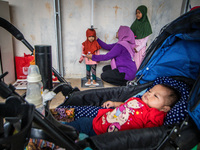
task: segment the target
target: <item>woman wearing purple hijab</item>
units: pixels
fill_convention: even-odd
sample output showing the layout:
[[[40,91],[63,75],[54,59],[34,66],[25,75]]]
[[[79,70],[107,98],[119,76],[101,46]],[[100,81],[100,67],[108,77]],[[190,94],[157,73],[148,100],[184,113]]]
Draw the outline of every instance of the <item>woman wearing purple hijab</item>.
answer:
[[[101,75],[101,79],[109,83],[114,85],[121,86],[126,85],[127,81],[130,81],[134,79],[137,70],[135,62],[133,59],[135,51],[134,52],[135,42],[135,38],[134,34],[128,26],[120,26],[116,36],[119,39],[117,43],[111,44],[107,44],[102,41],[98,38],[97,41],[102,48],[109,51],[107,54],[103,55],[94,55],[90,54],[86,56],[88,58],[93,60],[94,61],[104,61],[111,60],[111,65],[107,65],[103,67],[103,72]]]

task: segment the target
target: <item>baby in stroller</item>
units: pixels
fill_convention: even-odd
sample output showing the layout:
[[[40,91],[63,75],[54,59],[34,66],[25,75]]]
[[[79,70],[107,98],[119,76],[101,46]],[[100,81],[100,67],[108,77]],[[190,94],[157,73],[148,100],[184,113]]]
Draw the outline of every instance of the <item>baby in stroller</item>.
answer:
[[[75,121],[70,123],[64,122],[67,124],[76,128],[79,132],[84,133],[91,136],[92,135],[101,134],[107,132],[118,131],[130,129],[160,126],[164,124],[173,124],[183,120],[187,111],[186,108],[186,100],[189,94],[189,88],[184,82],[178,81],[172,78],[168,77],[160,77],[155,80],[153,85],[152,85],[135,96],[135,95],[129,99],[125,103],[116,101],[114,102],[109,101],[105,102],[102,102],[102,107],[94,106],[66,106],[65,104],[58,107],[57,109],[68,108],[75,108]],[[149,96],[153,96],[153,101],[146,97]],[[133,119],[135,117],[137,121],[130,121],[130,118]],[[128,113],[122,109],[131,110]],[[118,121],[122,118],[127,121]],[[156,103],[155,105],[151,105],[152,101]],[[115,109],[110,109],[113,107],[118,107]],[[131,102],[133,107],[129,106]],[[173,117],[175,112],[177,116]],[[146,120],[141,118],[145,116]],[[108,118],[110,117],[112,119],[105,119],[106,117]],[[163,120],[166,115],[165,121]],[[158,102],[155,100],[161,100]],[[129,113],[131,116],[133,117],[129,117]],[[93,130],[94,127],[95,133]],[[151,116],[151,118],[147,117]],[[147,92],[144,94],[142,93]],[[140,123],[136,122],[139,121]]]
[[[90,136],[101,134],[108,132],[121,131],[123,130],[134,129],[152,127],[160,126],[163,125],[164,119],[167,113],[170,109],[176,103],[180,96],[177,90],[170,86],[163,84],[157,84],[152,88],[145,92],[141,98],[133,97],[129,98],[125,103],[121,102],[116,102],[108,101],[104,102],[102,106],[108,109],[100,109],[96,117],[84,117],[80,118],[75,121],[69,123],[65,122],[65,124],[72,126],[78,130],[79,132],[84,133]],[[111,109],[114,107],[116,109]]]

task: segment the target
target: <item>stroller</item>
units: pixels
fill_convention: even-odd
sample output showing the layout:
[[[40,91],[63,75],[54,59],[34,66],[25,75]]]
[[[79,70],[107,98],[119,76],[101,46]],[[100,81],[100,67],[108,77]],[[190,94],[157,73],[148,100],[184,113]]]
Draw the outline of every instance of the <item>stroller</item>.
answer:
[[[199,49],[200,45],[200,9],[195,9],[181,16],[163,28],[157,38],[152,43],[147,50],[146,56],[137,72],[135,80],[127,83],[127,86],[108,88],[95,89],[83,91],[75,90],[70,87],[67,92],[65,89],[70,85],[64,82],[60,84],[58,88],[53,89],[57,93],[61,91],[66,98],[65,102],[59,106],[65,106],[69,105],[82,106],[86,105],[95,106],[101,106],[102,103],[108,100],[117,101],[124,101],[133,96],[138,94],[152,86],[158,83],[166,83],[170,82],[175,84],[182,83],[179,89],[182,93],[182,97],[178,104],[174,105],[178,108],[185,106],[180,113],[180,118],[177,122],[176,118],[169,118],[175,114],[171,111],[163,126],[159,127],[140,129],[129,130],[102,134],[97,136],[89,137],[76,143],[73,141],[78,138],[78,133],[72,128],[66,125],[62,125],[53,118],[48,108],[49,104],[46,105],[46,117],[41,117],[36,110],[33,120],[46,132],[43,132],[32,127],[31,132],[26,137],[47,139],[56,144],[67,149],[82,149],[88,146],[94,149],[149,149],[147,150],[154,149],[190,149],[200,142],[200,107],[199,103],[200,87],[200,53]],[[30,49],[32,48],[22,36],[22,42]],[[52,134],[46,134],[51,131],[54,137],[49,136]],[[8,91],[6,97],[13,92]],[[0,93],[5,95],[5,91],[0,91]],[[0,145],[2,144],[0,139]],[[29,121],[30,124],[31,119]]]
[[[133,96],[158,83],[181,82],[187,84],[178,88],[182,95],[182,98],[167,115],[164,125],[160,127],[130,130],[117,132],[107,133],[87,138],[83,141],[89,145],[94,149],[163,149],[191,149],[200,142],[200,107],[199,103],[200,85],[200,28],[200,9],[196,9],[181,16],[163,28],[157,38],[152,43],[147,50],[147,54],[140,67],[136,75],[136,79],[134,81],[128,82],[126,86],[109,88],[95,89],[90,90],[73,92],[68,95],[64,103],[59,106],[73,105],[78,106],[90,105],[93,106],[101,106],[106,100],[119,101],[124,101]],[[185,109],[181,112],[177,112],[180,108],[185,107]],[[178,119],[170,117],[174,115],[179,115]],[[184,89],[189,89],[187,94]]]

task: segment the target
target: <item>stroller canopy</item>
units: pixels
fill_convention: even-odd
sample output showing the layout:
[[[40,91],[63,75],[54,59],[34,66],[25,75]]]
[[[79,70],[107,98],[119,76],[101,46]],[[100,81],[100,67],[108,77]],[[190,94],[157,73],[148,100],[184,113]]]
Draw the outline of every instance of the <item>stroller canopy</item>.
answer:
[[[158,77],[167,76],[182,76],[194,79],[198,77],[200,66],[200,12],[200,8],[195,10],[187,13],[177,19],[164,28],[165,28],[153,43],[148,47],[146,56],[139,69],[136,76],[139,80],[140,77],[139,83],[141,84],[149,82],[154,80]]]

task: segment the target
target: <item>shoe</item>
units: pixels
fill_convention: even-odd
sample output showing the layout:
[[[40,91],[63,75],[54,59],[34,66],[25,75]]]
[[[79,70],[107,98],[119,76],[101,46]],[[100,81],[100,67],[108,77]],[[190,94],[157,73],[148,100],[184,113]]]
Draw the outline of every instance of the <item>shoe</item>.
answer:
[[[93,83],[91,83],[95,86],[99,86],[99,83],[96,82],[95,84]]]
[[[87,81],[85,84],[85,86],[90,86],[91,84],[90,82],[90,85]]]

